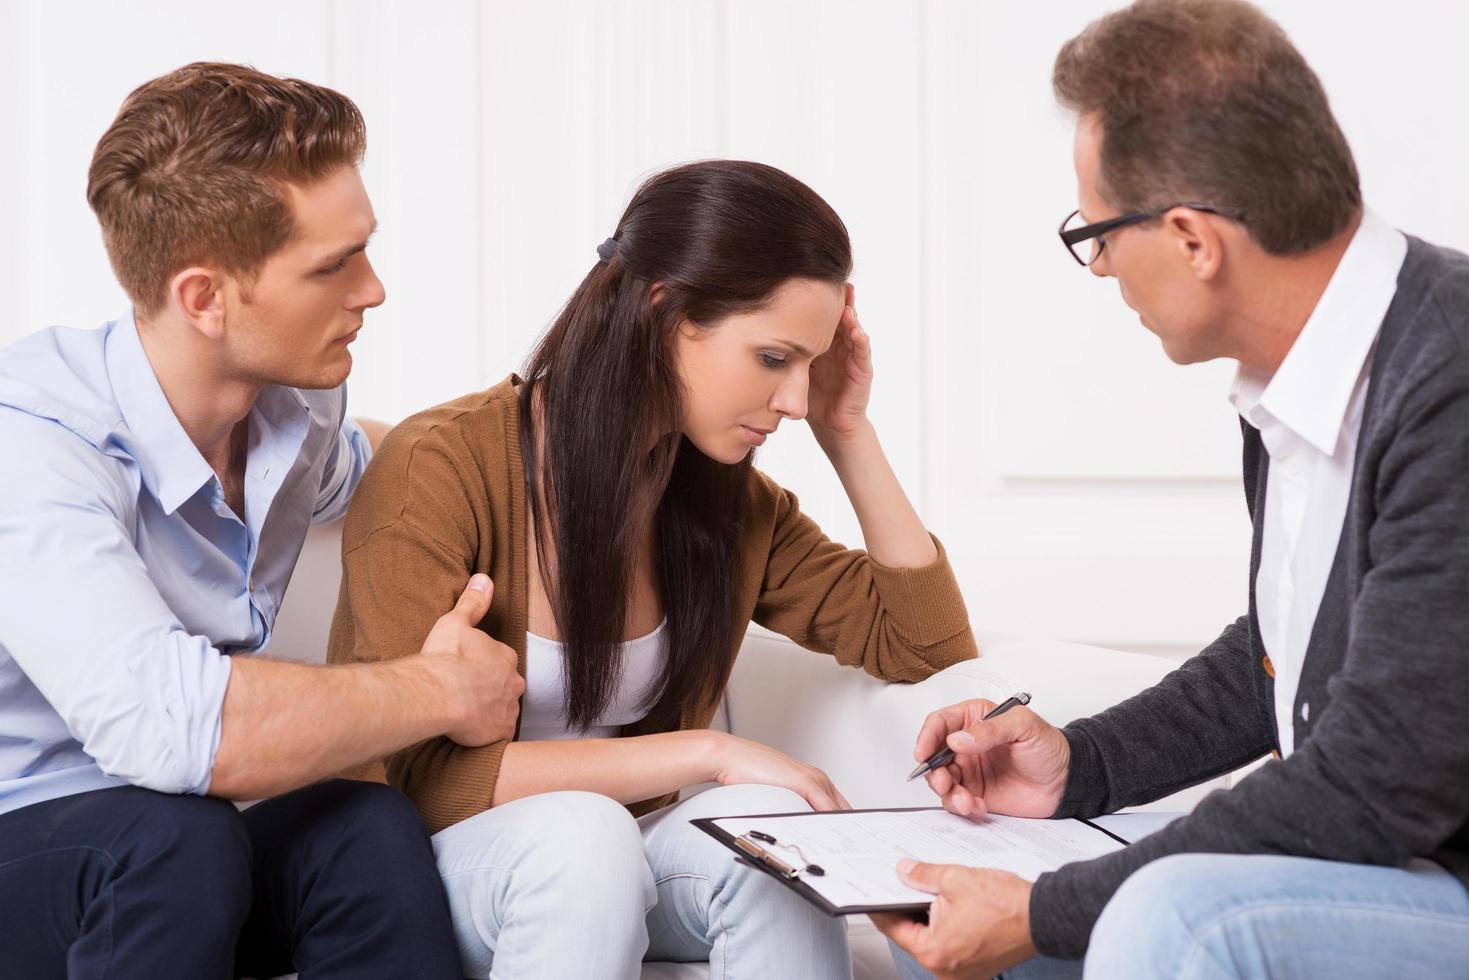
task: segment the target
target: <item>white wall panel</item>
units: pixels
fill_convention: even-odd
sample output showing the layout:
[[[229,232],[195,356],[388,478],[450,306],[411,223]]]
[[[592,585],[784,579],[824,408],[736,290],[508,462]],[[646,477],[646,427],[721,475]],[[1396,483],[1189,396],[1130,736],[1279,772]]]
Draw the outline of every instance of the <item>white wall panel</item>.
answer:
[[[354,368],[349,390],[355,411],[395,420],[452,395],[480,387],[486,338],[480,324],[483,306],[481,195],[482,189],[479,5],[472,0],[438,0],[429,18],[394,0],[336,0],[330,5],[335,29],[329,33],[330,82],[356,99],[368,123],[368,150],[363,172],[380,226],[368,253],[386,287],[388,301],[368,315],[354,351]]]
[[[660,2],[627,6],[628,16],[615,16],[618,8],[585,0],[495,4],[482,11],[481,110],[484,194],[482,215],[485,348],[484,379],[498,380],[522,364],[531,347],[597,259],[595,249],[610,234],[638,183],[659,168],[719,153],[717,11],[713,3]]]
[[[925,375],[922,265],[921,6],[876,2],[731,2],[726,4],[726,93],[728,154],[778,165],[810,184],[840,213],[852,237],[857,308],[873,343],[876,376],[871,410],[893,467],[919,504],[925,488],[922,389]],[[785,426],[792,431],[773,439],[760,451],[760,465],[792,489],[833,538],[858,543],[862,536],[838,481],[805,426]]]
[[[980,5],[954,0],[926,5],[926,286],[929,339],[930,522],[945,534],[974,619],[1000,631],[1037,632],[1140,648],[1179,650],[1196,645],[1236,610],[1243,595],[1248,526],[1238,492],[1238,424],[1221,400],[1229,372],[1224,364],[1182,369],[1170,364],[1117,298],[1114,283],[1097,281],[1064,254],[1054,230],[1075,203],[1070,122],[1051,99],[1049,73],[1056,50],[1089,16],[1084,3],[1055,4],[1043,12],[1020,5]]]
[[[929,521],[946,531],[974,618],[997,630],[1034,632],[1172,653],[1191,651],[1244,608],[1248,530],[1238,476],[1239,428],[1224,399],[1232,369],[1225,364],[1173,366],[1117,296],[1115,282],[1094,280],[1062,253],[1053,230],[1074,203],[1070,122],[1051,102],[1048,73],[1058,46],[1100,11],[1095,3],[979,5],[956,1],[926,4],[929,232],[926,253],[932,359],[927,435],[931,446]],[[1469,142],[1461,128],[1426,125],[1446,104],[1432,95],[1455,84],[1451,58],[1421,60],[1420,51],[1439,52],[1448,41],[1417,42],[1429,34],[1461,36],[1469,16],[1458,6],[1409,3],[1387,23],[1380,5],[1336,7],[1279,2],[1270,6],[1318,68],[1355,147],[1369,201],[1393,221],[1463,248],[1469,201],[1454,176],[1469,158]],[[1436,108],[1411,110],[1415,126],[1397,125],[1394,104],[1410,101]],[[1390,159],[1397,170],[1380,178],[1373,166]]]
[[[6,133],[28,157],[24,184],[28,215],[24,230],[26,249],[22,264],[0,271],[7,296],[12,279],[25,277],[32,297],[26,323],[6,322],[0,340],[8,340],[50,322],[94,326],[126,309],[126,299],[113,281],[94,219],[85,201],[86,174],[95,144],[128,92],[148,78],[196,60],[247,60],[268,71],[320,79],[327,74],[326,47],[329,30],[325,3],[270,0],[253,5],[251,17],[239,18],[231,7],[210,11],[186,0],[164,0],[147,4],[119,4],[62,0],[23,0],[6,6],[6,16],[28,24],[31,46],[26,76],[16,79],[21,91],[6,91],[3,100],[25,106],[23,131]]]
[[[1391,3],[1354,2],[1321,6],[1294,0],[1272,0],[1265,8],[1281,23],[1321,77],[1335,114],[1353,150],[1367,201],[1388,221],[1421,238],[1463,250],[1469,248],[1469,128],[1463,124],[1464,43],[1469,36],[1469,5],[1458,0],[1395,0]]]
[[[0,318],[0,345],[31,330],[43,322],[43,302],[32,281],[32,264],[45,216],[37,190],[42,161],[47,151],[42,137],[44,105],[38,94],[42,48],[37,37],[39,23],[34,6],[27,4],[0,5],[0,135],[0,214],[6,226],[0,240],[0,285],[4,288],[7,316]]]
[[[607,233],[616,206],[596,207],[592,88],[606,82],[593,76],[595,42],[588,4],[528,1],[486,7],[481,18],[481,167],[483,180],[481,282],[485,302],[482,324],[487,340],[483,356],[482,381],[497,380],[519,367],[531,340],[540,333],[594,260],[593,249]]]
[[[1152,338],[1118,298],[1114,282],[1096,280],[1065,254],[1055,232],[1062,218],[1075,207],[1070,123],[1051,97],[1050,72],[1057,48],[1086,22],[1097,4],[1070,0],[1038,10],[1019,4],[995,5],[974,29],[935,36],[967,46],[983,75],[955,104],[957,114],[945,123],[973,134],[977,207],[968,217],[975,248],[973,275],[967,278],[986,351],[980,356],[949,361],[961,372],[972,373],[991,397],[985,404],[997,425],[990,452],[973,462],[1008,477],[1167,477],[1224,476],[1234,472],[1228,451],[1238,431],[1205,391],[1219,392],[1227,382],[1228,368],[1217,364],[1181,371],[1167,361]]]
[[[516,367],[585,273],[639,181],[661,167],[713,155],[762,159],[803,178],[835,206],[853,234],[859,307],[878,356],[872,413],[900,476],[955,559],[977,625],[1177,653],[1199,645],[1243,607],[1248,530],[1238,483],[1239,430],[1225,401],[1230,365],[1173,366],[1119,299],[1114,282],[1095,280],[1064,256],[1053,231],[1074,202],[1070,122],[1051,100],[1048,75],[1058,46],[1113,2],[1062,0],[1048,4],[859,0],[431,0],[272,0],[243,7],[168,0],[128,3],[16,0],[0,10],[0,207],[9,233],[0,244],[0,344],[48,323],[97,324],[122,310],[83,191],[92,148],[126,93],[145,79],[194,59],[239,60],[339,87],[362,105],[370,132],[364,175],[382,226],[370,252],[389,292],[354,349],[353,410],[392,419],[499,379]],[[1469,31],[1469,6],[1425,1],[1327,5],[1277,0],[1267,3],[1320,73],[1356,153],[1369,201],[1392,222],[1441,244],[1469,247],[1469,129],[1458,125],[1459,46]],[[838,482],[803,426],[786,426],[760,460],[836,538],[861,539]]]

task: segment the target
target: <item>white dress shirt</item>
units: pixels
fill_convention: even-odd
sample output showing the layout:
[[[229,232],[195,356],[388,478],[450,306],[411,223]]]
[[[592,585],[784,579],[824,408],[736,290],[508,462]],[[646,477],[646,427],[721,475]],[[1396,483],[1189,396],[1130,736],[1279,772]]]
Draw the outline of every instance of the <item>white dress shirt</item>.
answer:
[[[1368,210],[1307,323],[1273,376],[1263,378],[1240,367],[1230,397],[1239,414],[1259,431],[1269,458],[1261,559],[1255,583],[1257,612],[1262,641],[1274,670],[1277,727],[1282,758],[1293,752],[1296,690],[1318,610],[1336,554],[1349,499],[1359,431],[1377,334],[1397,288],[1397,278],[1407,251],[1406,237]],[[1309,720],[1310,704],[1300,704],[1301,721]]]

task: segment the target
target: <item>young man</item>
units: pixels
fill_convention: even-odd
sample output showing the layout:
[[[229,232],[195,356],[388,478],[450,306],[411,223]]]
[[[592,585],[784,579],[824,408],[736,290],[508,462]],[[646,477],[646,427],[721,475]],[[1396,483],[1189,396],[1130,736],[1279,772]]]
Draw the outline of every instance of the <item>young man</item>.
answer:
[[[1075,149],[1080,209],[1063,228],[1063,241],[1093,274],[1117,278],[1123,297],[1178,363],[1228,357],[1240,363],[1231,401],[1243,420],[1245,494],[1254,523],[1249,610],[1211,645],[1149,691],[1058,731],[1024,708],[981,724],[984,703],[959,704],[931,715],[916,745],[921,759],[947,741],[960,758],[929,781],[952,812],[1088,817],[1156,799],[1272,752],[1276,758],[1156,834],[1101,859],[1071,864],[1030,884],[1010,874],[972,868],[912,866],[908,880],[938,895],[929,926],[886,916],[879,924],[925,968],[943,977],[986,976],[1032,957],[1013,976],[1079,974],[1083,954],[1088,977],[1463,976],[1469,953],[1469,749],[1462,727],[1469,677],[1469,257],[1404,236],[1362,206],[1354,161],[1315,76],[1275,23],[1239,0],[1143,0],[1095,23],[1061,50],[1053,77],[1059,100],[1078,115]]]
[[[265,646],[309,524],[340,517],[372,451],[361,427],[344,416],[350,342],[385,293],[364,252],[375,220],[357,171],[366,136],[358,109],[338,92],[232,65],[194,64],[145,84],[130,96],[96,149],[87,190],[115,270],[134,308],[97,331],[46,329],[0,352],[0,615],[0,976],[268,977],[295,969],[314,977],[462,977],[442,889],[424,828],[404,798],[380,785],[320,779],[440,733],[472,747],[510,736],[520,687],[513,653],[475,628],[489,607],[489,580],[476,576],[411,659],[381,666],[319,667],[241,657]],[[227,801],[275,797],[241,813]]]

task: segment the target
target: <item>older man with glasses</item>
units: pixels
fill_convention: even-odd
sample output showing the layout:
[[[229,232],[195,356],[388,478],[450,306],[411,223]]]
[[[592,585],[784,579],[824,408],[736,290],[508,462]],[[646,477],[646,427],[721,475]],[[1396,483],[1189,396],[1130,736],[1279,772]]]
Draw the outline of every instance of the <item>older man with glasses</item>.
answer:
[[[1240,0],[1144,0],[1095,22],[1060,51],[1052,80],[1061,103],[1078,114],[1075,154],[1080,206],[1060,227],[1061,241],[1079,264],[1118,281],[1123,298],[1179,364],[1228,357],[1240,364],[1231,399],[1242,420],[1244,493],[1254,523],[1248,610],[1205,649],[1154,687],[1098,715],[1055,729],[1025,707],[981,723],[985,701],[935,711],[918,737],[917,759],[948,743],[957,759],[927,778],[950,811],[977,818],[990,811],[1037,817],[1089,817],[1144,803],[1271,755],[1266,764],[1158,832],[1114,853],[1026,881],[996,870],[918,865],[903,870],[910,884],[936,894],[928,923],[880,917],[910,975],[1157,977],[1464,976],[1469,968],[1469,747],[1462,730],[1469,672],[1469,257],[1404,235],[1363,206],[1353,159],[1315,75],[1276,24]]]

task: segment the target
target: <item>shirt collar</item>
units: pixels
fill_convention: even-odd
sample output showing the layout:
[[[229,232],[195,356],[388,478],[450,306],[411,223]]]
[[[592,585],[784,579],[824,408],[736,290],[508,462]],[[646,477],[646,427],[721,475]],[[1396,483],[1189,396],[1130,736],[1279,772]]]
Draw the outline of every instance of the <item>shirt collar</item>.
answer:
[[[174,413],[159,383],[139,337],[134,314],[132,310],[117,321],[107,340],[105,358],[114,396],[128,432],[126,449],[137,462],[146,488],[159,502],[165,513],[172,513],[214,477],[213,471],[191,440]]]
[[[296,434],[303,433],[309,421],[311,411],[309,402],[301,391],[293,387],[278,385],[265,385],[261,389],[252,410],[255,415],[262,416],[278,428]]]
[[[1244,418],[1259,428],[1262,411],[1328,456],[1334,455],[1355,389],[1397,288],[1397,278],[1407,252],[1407,238],[1369,209],[1364,209],[1362,220],[1311,315],[1275,373],[1268,379],[1239,368],[1229,398]]]

